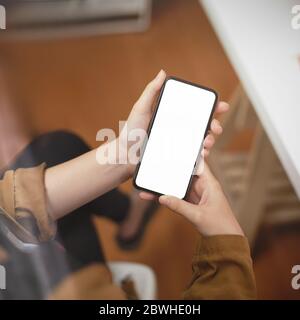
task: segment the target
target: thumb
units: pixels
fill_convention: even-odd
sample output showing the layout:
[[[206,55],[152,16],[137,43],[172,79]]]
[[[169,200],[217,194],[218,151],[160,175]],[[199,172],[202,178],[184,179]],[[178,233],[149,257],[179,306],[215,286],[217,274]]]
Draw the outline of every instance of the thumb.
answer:
[[[197,206],[188,202],[172,196],[171,196],[164,195],[159,197],[159,200],[160,204],[164,205],[175,212],[180,214],[186,218],[191,222],[193,222],[197,211]]]
[[[166,74],[162,69],[153,80],[148,84],[140,97],[134,106],[136,110],[142,113],[146,113],[151,111],[152,106],[164,82],[166,78]]]

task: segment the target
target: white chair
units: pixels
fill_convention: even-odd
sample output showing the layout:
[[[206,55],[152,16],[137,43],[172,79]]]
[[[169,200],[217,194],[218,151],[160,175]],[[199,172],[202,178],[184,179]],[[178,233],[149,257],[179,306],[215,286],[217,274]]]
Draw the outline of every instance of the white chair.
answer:
[[[134,282],[136,291],[140,300],[155,300],[157,297],[157,284],[156,277],[152,269],[145,265],[139,263],[125,262],[109,262],[108,265],[112,273],[113,277],[113,282],[118,285],[121,285],[122,280],[128,277]]]

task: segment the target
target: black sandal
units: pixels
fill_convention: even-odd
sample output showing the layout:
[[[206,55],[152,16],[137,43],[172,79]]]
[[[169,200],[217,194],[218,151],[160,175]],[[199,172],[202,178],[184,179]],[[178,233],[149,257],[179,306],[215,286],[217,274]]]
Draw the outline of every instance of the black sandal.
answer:
[[[118,233],[116,236],[116,241],[119,247],[123,250],[133,250],[138,248],[144,235],[147,226],[150,221],[154,215],[157,211],[159,204],[157,201],[152,201],[152,204],[146,210],[142,219],[141,224],[136,234],[131,237],[127,239],[122,238]]]

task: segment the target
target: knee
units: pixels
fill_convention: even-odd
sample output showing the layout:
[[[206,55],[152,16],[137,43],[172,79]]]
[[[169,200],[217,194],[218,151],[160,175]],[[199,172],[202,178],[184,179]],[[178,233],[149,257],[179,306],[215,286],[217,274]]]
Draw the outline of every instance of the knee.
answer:
[[[70,131],[62,130],[57,130],[43,135],[37,138],[36,141],[42,148],[43,150],[47,150],[46,153],[52,152],[52,157],[58,158],[57,162],[67,161],[81,155],[82,154],[88,152],[90,149],[86,142],[78,135]]]
[[[45,134],[45,138],[49,141],[54,141],[55,143],[59,143],[65,146],[69,145],[84,146],[87,148],[88,147],[87,145],[81,137],[77,134],[72,132],[73,131],[61,130],[56,130],[58,131],[53,131],[49,133]]]

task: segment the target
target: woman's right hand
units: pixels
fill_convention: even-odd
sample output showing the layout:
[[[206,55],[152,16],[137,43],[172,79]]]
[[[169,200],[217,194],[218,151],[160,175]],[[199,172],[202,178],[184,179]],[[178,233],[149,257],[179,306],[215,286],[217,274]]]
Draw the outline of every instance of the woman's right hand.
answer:
[[[194,179],[191,188],[187,201],[176,198],[176,197],[164,195],[159,197],[159,202],[189,220],[203,236],[223,235],[227,234],[236,235],[244,235],[244,234],[232,211],[219,183],[212,174],[206,163],[203,172],[192,179]]]

